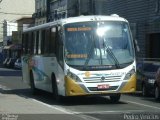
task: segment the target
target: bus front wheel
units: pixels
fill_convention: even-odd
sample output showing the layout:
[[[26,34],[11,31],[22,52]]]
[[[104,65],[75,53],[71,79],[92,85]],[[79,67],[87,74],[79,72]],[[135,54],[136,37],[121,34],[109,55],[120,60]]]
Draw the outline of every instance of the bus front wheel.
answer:
[[[145,84],[143,84],[142,87],[142,96],[147,97],[149,96],[149,93],[147,89]]]
[[[121,94],[114,94],[116,95],[111,95],[110,98],[111,102],[116,103],[120,100]]]
[[[160,100],[160,90],[158,86],[156,84],[155,91],[155,100],[158,100],[156,101]]]

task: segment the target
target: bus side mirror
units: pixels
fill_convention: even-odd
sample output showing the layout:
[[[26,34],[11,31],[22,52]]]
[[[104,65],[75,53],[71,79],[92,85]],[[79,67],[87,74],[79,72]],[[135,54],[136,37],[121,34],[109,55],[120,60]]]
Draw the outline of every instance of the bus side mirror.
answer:
[[[140,52],[140,50],[137,40],[136,39],[134,40],[136,51],[139,52]]]

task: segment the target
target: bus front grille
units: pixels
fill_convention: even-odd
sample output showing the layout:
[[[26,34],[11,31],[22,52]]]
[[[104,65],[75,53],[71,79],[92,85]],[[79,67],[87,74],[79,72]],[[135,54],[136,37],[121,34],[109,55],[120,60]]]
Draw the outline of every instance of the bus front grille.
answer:
[[[109,76],[105,77],[101,76],[103,77],[84,77],[83,79],[85,83],[96,83],[109,82],[117,82],[121,80],[121,76]]]
[[[115,90],[119,87],[117,86],[110,86],[109,88],[105,89],[99,89],[96,87],[89,87],[87,88],[91,91],[102,91]]]

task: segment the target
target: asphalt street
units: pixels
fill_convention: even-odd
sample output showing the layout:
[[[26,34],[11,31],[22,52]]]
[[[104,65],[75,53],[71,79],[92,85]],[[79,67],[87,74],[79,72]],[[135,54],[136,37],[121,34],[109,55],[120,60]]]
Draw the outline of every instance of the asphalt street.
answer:
[[[153,97],[142,97],[141,94],[132,94],[122,95],[121,100],[116,104],[111,102],[107,96],[103,97],[76,97],[68,98],[64,101],[60,103],[55,102],[51,94],[43,91],[39,94],[35,96],[31,94],[29,86],[22,82],[21,71],[17,70],[3,69],[1,67],[0,72],[0,114],[1,112],[0,119],[10,118],[14,118],[19,117],[16,119],[25,120],[52,120],[56,120],[60,119],[69,120],[89,120],[87,119],[94,120],[160,120],[160,102],[155,101]],[[2,73],[6,73],[3,76]]]

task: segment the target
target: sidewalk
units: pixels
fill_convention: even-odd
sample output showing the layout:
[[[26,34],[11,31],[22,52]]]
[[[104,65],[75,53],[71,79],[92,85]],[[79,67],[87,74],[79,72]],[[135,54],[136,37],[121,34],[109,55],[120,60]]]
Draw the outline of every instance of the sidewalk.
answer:
[[[78,115],[71,113],[68,111],[62,108],[60,108],[56,105],[51,105],[44,103],[41,102],[33,99],[32,98],[28,98],[24,96],[20,96],[12,94],[1,94],[1,91],[0,94],[0,120],[87,120],[80,115]]]
[[[0,76],[22,76],[22,71],[20,70],[11,69],[7,68],[2,68],[4,67],[0,66]]]

